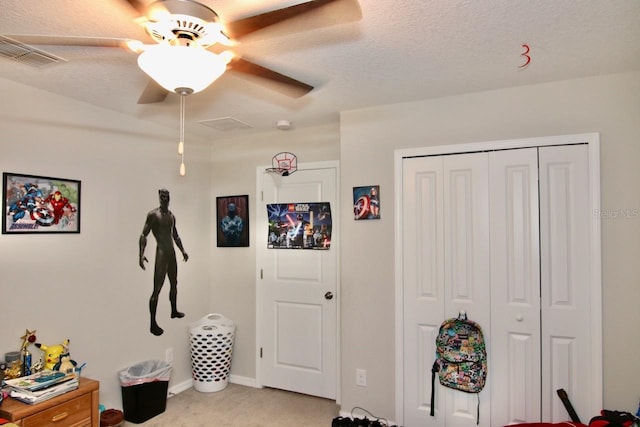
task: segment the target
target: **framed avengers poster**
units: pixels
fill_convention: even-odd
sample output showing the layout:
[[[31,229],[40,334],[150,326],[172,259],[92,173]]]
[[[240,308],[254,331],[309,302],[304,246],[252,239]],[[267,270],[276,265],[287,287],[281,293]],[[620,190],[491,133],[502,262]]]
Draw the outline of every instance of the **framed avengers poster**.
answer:
[[[3,201],[2,234],[51,233],[80,233],[80,210],[81,182],[77,180],[11,173],[3,173]]]
[[[380,219],[380,187],[377,185],[369,185],[371,186],[355,187],[353,189],[353,199],[354,219],[357,220]]]

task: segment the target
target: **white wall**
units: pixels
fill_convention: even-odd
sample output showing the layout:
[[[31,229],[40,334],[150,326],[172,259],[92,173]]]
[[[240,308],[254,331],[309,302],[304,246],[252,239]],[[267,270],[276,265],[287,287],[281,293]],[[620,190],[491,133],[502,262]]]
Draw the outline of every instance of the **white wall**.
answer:
[[[170,387],[191,379],[188,340],[188,324],[208,311],[209,265],[212,224],[209,217],[209,148],[188,144],[186,153],[187,177],[178,176],[179,158],[176,153],[176,130],[125,117],[119,114],[0,79],[0,171],[76,179],[81,181],[81,232],[77,234],[0,235],[0,304],[2,324],[0,331],[0,355],[19,349],[26,329],[35,330],[38,341],[48,345],[58,344],[68,337],[73,360],[88,363],[82,373],[101,382],[100,401],[108,407],[121,407],[121,393],[117,372],[139,361],[165,358],[165,348],[173,347],[175,361]],[[171,191],[170,208],[176,217],[178,230],[190,259],[186,264],[179,257],[178,296],[179,309],[188,315],[182,319],[169,319],[168,281],[160,296],[157,319],[166,332],[159,338],[150,334],[148,301],[153,287],[153,265],[155,257],[155,239],[149,235],[146,255],[150,262],[145,272],[138,265],[138,240],[148,211],[158,206],[158,189],[165,187]],[[34,357],[40,357],[41,351],[33,347]]]
[[[636,278],[640,276],[640,199],[636,188],[640,178],[640,72],[521,87],[345,112],[341,116],[341,194],[343,206],[350,206],[352,186],[380,184],[381,221],[353,221],[353,214],[345,208],[342,213],[343,247],[342,276],[342,410],[349,412],[353,406],[364,407],[379,416],[395,419],[394,303],[394,208],[393,153],[395,149],[556,135],[599,132],[601,136],[602,222],[604,341],[604,408],[636,412],[639,396],[637,386],[640,382],[640,342],[637,338],[637,316],[640,291]],[[355,386],[355,371],[358,367],[367,370],[368,388]],[[588,419],[595,414],[580,414]]]

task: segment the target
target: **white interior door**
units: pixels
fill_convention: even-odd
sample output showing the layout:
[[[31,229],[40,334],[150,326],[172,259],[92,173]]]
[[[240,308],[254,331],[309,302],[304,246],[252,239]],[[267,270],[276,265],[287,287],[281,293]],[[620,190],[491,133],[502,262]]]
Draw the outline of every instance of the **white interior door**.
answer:
[[[469,319],[478,323],[482,328],[486,341],[489,365],[491,362],[491,322],[490,299],[491,292],[490,275],[488,166],[487,153],[471,153],[458,155],[444,156],[444,211],[445,318],[457,317],[461,311],[465,311]],[[444,410],[437,425],[442,426],[445,420],[448,427],[473,427],[477,425],[490,426],[490,402],[491,376],[488,376],[484,389],[478,394],[471,394],[436,385],[436,396],[444,401]]]
[[[404,375],[404,423],[408,426],[444,426],[469,426],[475,426],[477,422],[478,396],[441,387],[436,378],[435,391],[434,416],[430,417],[431,370],[435,357],[435,339],[440,325],[445,318],[457,317],[462,309],[483,327],[486,337],[490,332],[490,299],[488,234],[489,230],[487,153],[406,159],[403,163],[403,211],[404,337],[405,342]],[[480,393],[480,424],[488,426],[490,418],[488,391]],[[485,390],[491,386],[488,380]]]
[[[444,289],[444,230],[442,226],[444,213],[444,200],[443,158],[439,156],[404,159],[403,164],[403,204],[406,208],[402,210],[403,233],[403,314],[404,358],[403,362],[404,382],[404,426],[441,426],[435,418],[430,417],[431,371],[435,353],[435,341],[439,326],[445,316]],[[436,404],[442,405],[442,400],[436,400]]]
[[[592,351],[595,328],[591,329],[593,302],[590,290],[592,281],[590,247],[592,236],[589,232],[589,224],[593,213],[590,207],[588,146],[584,145],[570,145],[539,148],[540,174],[540,206],[542,321],[542,419],[554,422],[567,421],[568,415],[555,390],[563,388],[568,394],[581,421],[586,422],[594,411],[594,406],[598,404],[592,396],[598,391],[593,379],[593,360],[598,356]]]
[[[491,406],[492,425],[505,425],[540,421],[541,411],[540,351],[540,283],[539,250],[538,193],[538,157],[536,147],[523,149],[498,151],[489,154],[489,173],[491,220],[491,303],[492,321],[491,340],[492,348],[490,369],[492,382],[492,402],[500,402]]]
[[[299,169],[289,176],[275,180],[263,170],[258,170],[259,201],[257,211],[256,246],[258,258],[257,301],[257,320],[258,340],[261,356],[258,363],[259,377],[263,385],[332,399],[336,399],[337,351],[338,263],[338,246],[336,237],[338,228],[337,163],[330,167],[318,167],[298,165]],[[330,202],[332,221],[332,239],[330,250],[294,249],[267,249],[268,227],[266,204],[292,202]]]

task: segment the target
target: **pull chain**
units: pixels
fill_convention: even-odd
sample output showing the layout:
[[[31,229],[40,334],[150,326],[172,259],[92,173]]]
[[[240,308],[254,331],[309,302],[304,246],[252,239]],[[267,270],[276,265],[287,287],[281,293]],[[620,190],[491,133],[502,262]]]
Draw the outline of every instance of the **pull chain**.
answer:
[[[187,93],[182,92],[180,95],[180,131],[178,149],[178,153],[181,157],[181,162],[179,172],[181,176],[185,176],[186,173],[184,161],[184,138],[185,116],[185,104]]]

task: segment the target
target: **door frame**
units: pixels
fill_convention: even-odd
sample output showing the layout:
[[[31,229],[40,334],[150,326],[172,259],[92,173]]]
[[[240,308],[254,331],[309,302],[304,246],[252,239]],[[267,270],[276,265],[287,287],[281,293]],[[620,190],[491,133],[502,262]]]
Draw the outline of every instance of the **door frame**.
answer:
[[[336,206],[332,206],[332,215],[339,219],[336,223],[332,223],[332,231],[331,250],[336,250],[336,267],[337,271],[336,284],[336,326],[335,337],[336,358],[335,362],[336,370],[336,403],[340,405],[341,399],[341,348],[340,344],[341,316],[340,304],[341,298],[341,279],[340,232],[340,201],[341,197],[340,188],[340,162],[337,160],[302,163],[298,163],[297,169],[301,171],[315,169],[336,169]],[[256,374],[256,388],[263,388],[260,349],[262,341],[260,322],[263,316],[262,307],[264,297],[262,292],[261,281],[261,261],[258,247],[265,244],[266,233],[261,232],[261,226],[267,224],[266,220],[260,221],[260,215],[265,213],[262,209],[263,199],[261,183],[263,179],[272,179],[266,176],[266,170],[273,165],[264,165],[256,167],[256,207],[253,211],[255,255],[256,259],[256,272],[255,280],[256,302],[255,344],[256,354],[255,364]],[[279,179],[286,179],[285,176]]]
[[[591,208],[592,212],[590,226],[591,239],[590,248],[590,256],[593,261],[590,267],[592,305],[591,310],[592,351],[594,368],[591,373],[592,389],[591,401],[594,407],[590,408],[593,414],[601,410],[603,395],[602,314],[601,237],[601,219],[595,213],[600,211],[600,150],[599,133],[579,134],[481,142],[401,149],[394,150],[394,160],[395,222],[394,226],[395,280],[395,395],[395,412],[396,422],[401,426],[404,422],[404,367],[403,304],[403,273],[402,269],[403,251],[402,221],[403,215],[403,158],[443,155],[448,154],[461,154],[475,152],[575,144],[587,144],[589,161],[589,183]]]

